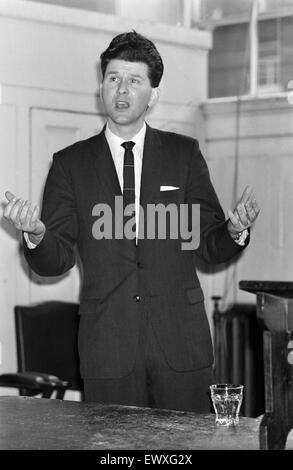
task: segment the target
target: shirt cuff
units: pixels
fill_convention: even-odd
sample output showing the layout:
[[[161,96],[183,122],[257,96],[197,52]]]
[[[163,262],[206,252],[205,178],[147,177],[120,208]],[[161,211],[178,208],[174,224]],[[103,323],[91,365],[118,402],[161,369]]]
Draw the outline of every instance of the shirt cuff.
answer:
[[[245,245],[245,241],[248,235],[248,231],[246,228],[245,230],[239,233],[237,238],[233,240],[236,241],[234,242],[241,246],[243,246]]]
[[[26,232],[24,232],[24,238],[29,249],[33,249],[36,248],[37,245],[33,243],[29,240],[28,233]]]

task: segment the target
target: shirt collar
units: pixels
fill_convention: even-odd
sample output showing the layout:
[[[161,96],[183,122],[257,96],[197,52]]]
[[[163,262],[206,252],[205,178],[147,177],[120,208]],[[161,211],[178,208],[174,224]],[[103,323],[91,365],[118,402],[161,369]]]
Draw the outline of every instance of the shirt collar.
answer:
[[[110,147],[111,152],[116,154],[116,153],[121,151],[122,149],[121,144],[126,141],[125,140],[113,133],[110,129],[108,123],[107,123],[105,131],[105,136]],[[131,139],[135,144],[135,148],[136,150],[138,146],[141,150],[143,150],[144,142],[146,131],[146,123],[144,122],[142,127],[140,131]],[[139,153],[142,155],[142,152]]]

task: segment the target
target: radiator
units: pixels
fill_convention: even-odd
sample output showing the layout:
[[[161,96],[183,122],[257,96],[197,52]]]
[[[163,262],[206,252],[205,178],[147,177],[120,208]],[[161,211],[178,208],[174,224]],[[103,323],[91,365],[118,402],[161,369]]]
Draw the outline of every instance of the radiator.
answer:
[[[231,305],[227,310],[221,312],[219,309],[220,296],[214,296],[214,310],[213,314],[214,330],[215,376],[217,383],[236,383],[244,385],[244,396],[241,410],[242,416],[255,417],[265,412],[264,397],[264,372],[263,349],[263,331],[256,315],[256,305],[241,303]]]

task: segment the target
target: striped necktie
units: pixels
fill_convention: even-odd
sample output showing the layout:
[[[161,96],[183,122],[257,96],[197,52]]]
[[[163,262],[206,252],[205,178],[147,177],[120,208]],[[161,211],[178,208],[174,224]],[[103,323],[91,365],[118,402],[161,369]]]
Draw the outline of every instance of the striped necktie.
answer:
[[[135,187],[134,164],[134,155],[132,150],[135,144],[135,142],[129,141],[121,144],[121,146],[125,149],[124,156],[123,179],[123,191],[124,207],[130,204],[135,204]],[[134,216],[135,210],[126,214],[129,216]]]

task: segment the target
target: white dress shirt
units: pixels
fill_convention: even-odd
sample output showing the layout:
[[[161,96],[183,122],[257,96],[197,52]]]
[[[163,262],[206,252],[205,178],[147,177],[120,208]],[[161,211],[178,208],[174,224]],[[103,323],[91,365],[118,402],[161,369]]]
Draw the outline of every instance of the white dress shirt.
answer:
[[[132,138],[130,140],[135,143],[133,148],[134,160],[135,188],[135,206],[136,228],[136,241],[138,236],[140,192],[141,180],[142,166],[144,143],[146,131],[146,123],[144,122],[143,126],[139,132]],[[125,140],[113,133],[110,129],[108,123],[106,126],[105,134],[112,156],[115,166],[122,194],[123,194],[123,178],[124,156],[125,149],[121,145]]]

